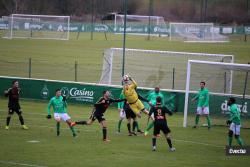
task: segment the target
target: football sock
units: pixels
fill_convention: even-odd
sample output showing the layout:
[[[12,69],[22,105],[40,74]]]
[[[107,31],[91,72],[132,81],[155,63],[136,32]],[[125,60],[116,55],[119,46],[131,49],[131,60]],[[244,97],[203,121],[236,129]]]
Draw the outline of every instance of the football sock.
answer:
[[[153,147],[156,146],[156,138],[152,138],[152,145]]]
[[[11,119],[11,116],[8,116],[6,120],[6,126],[10,126],[9,125]]]
[[[78,121],[74,123],[79,124],[86,125],[87,123],[87,121]]]
[[[149,123],[146,128],[146,131],[148,131],[154,126],[154,122],[153,121]]]
[[[230,148],[232,145],[232,143],[233,137],[228,137],[228,144]]]
[[[207,118],[207,122],[209,129],[211,127],[211,123],[210,116],[208,114],[206,118]]]
[[[128,132],[131,133],[131,127],[130,123],[127,123]]]
[[[199,121],[199,115],[196,115],[195,120],[195,125],[198,125]]]
[[[107,137],[107,128],[105,127],[103,127],[102,131],[103,129],[103,139],[104,141]]]
[[[69,125],[71,131],[74,137],[76,134],[74,127]]]
[[[19,120],[22,126],[23,124],[24,126],[24,120],[22,116],[23,115],[19,115]]]
[[[140,130],[139,125],[137,121],[133,121],[135,122],[135,128],[138,130],[136,131]]]
[[[172,148],[172,146],[171,139],[169,138],[167,138],[167,142],[170,148]]]
[[[60,122],[58,122],[56,123],[57,135],[61,134],[60,133]]]
[[[134,133],[136,126],[136,121],[133,121],[133,125],[132,123],[133,128],[132,130]]]
[[[241,146],[243,146],[243,142],[241,138],[239,137],[235,139],[237,140],[237,143]]]
[[[122,121],[122,119],[120,119],[118,123],[118,132],[120,132],[121,125]]]

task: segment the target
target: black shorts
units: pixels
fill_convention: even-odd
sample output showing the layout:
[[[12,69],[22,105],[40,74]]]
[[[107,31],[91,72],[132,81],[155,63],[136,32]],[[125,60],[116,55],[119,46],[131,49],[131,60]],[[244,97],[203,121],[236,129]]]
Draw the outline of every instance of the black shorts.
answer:
[[[94,113],[93,111],[89,119],[92,119],[90,120],[95,121],[97,119],[99,123],[105,120],[104,115],[104,114],[95,110]]]
[[[19,116],[22,112],[22,111],[20,107],[18,106],[19,107],[15,106],[13,107],[12,105],[12,107],[8,107],[8,114],[10,115],[14,114],[15,111]]]
[[[127,108],[126,110],[125,108],[126,117],[127,119],[132,118],[132,119],[136,118],[136,116],[134,112],[129,108]]]
[[[161,133],[159,132],[161,131],[165,134],[167,134],[171,132],[166,122],[165,121],[163,122],[155,122],[154,125],[154,133],[153,133],[155,136]]]

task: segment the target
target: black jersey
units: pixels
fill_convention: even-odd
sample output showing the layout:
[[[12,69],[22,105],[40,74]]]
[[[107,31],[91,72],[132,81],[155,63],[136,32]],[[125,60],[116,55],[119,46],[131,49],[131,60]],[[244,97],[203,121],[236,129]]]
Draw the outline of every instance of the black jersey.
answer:
[[[121,102],[125,100],[126,99],[111,99],[113,98],[106,99],[103,97],[101,97],[98,101],[98,102],[94,104],[96,111],[96,112],[105,113],[105,112],[109,106],[111,104],[115,102]],[[103,100],[104,102],[104,103],[102,102]]]
[[[162,104],[156,104],[155,106],[151,107],[149,114],[150,115],[154,114],[155,123],[156,122],[162,122],[162,121],[166,122],[166,117],[165,115],[167,114],[172,115],[172,111],[171,113],[166,107],[161,105]]]
[[[14,88],[9,88],[5,94],[6,97],[9,97],[8,107],[16,107],[20,108],[19,101],[20,88],[12,87]]]

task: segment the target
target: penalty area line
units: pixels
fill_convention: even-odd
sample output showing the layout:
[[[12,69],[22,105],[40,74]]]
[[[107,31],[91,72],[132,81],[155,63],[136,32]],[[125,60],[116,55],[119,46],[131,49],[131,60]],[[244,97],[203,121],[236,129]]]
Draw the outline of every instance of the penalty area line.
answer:
[[[35,167],[46,167],[48,166],[44,166],[32,164],[21,163],[9,161],[4,161],[0,160],[0,164],[1,164],[16,165],[14,166],[18,165],[16,166],[22,166]]]
[[[219,148],[223,148],[226,146],[221,146],[207,143],[192,141],[187,140],[173,139],[175,141],[189,143],[202,145],[215,147]]]

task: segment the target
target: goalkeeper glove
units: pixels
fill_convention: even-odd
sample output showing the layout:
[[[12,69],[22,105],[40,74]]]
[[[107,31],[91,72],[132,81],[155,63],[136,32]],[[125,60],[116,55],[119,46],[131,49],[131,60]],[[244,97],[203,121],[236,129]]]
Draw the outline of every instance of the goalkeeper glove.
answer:
[[[233,122],[231,120],[227,120],[226,123],[228,125],[229,125]]]
[[[47,119],[51,119],[51,115],[47,115],[46,117]]]

